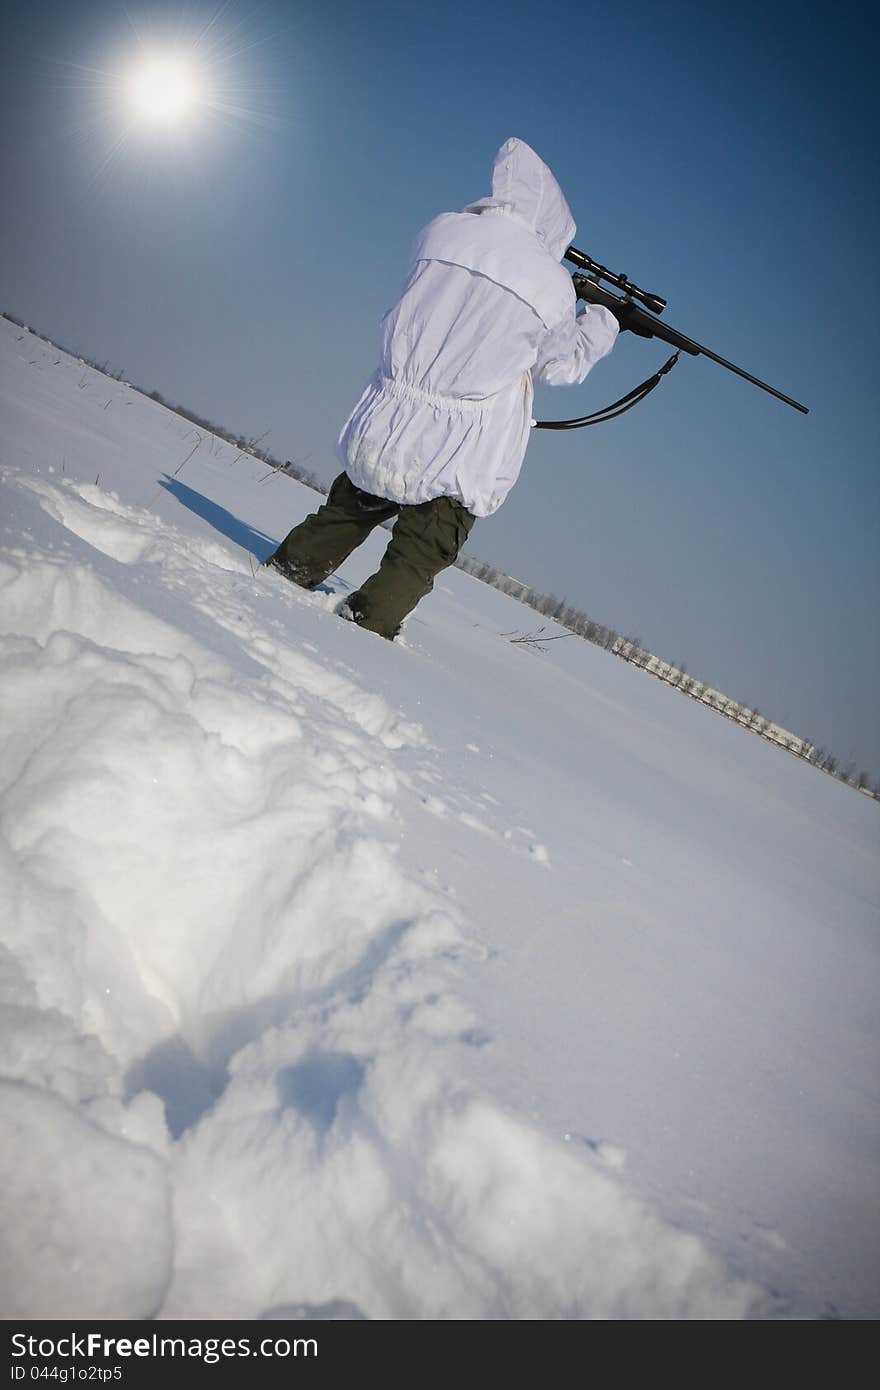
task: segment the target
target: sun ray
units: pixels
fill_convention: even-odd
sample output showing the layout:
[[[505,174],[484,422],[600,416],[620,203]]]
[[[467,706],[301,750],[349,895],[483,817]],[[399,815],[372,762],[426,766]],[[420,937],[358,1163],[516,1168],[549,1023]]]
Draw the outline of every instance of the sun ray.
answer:
[[[210,6],[181,0],[175,17],[160,24],[150,13],[121,0],[121,23],[111,48],[90,55],[74,54],[64,60],[45,57],[57,90],[68,92],[68,122],[59,137],[86,152],[89,171],[82,183],[83,196],[91,196],[119,173],[141,180],[159,178],[164,189],[173,181],[215,177],[213,155],[230,137],[283,129],[288,79],[266,55],[296,24],[278,24],[268,5],[242,11],[241,0],[212,0]]]
[[[92,193],[97,189],[127,142],[129,135],[129,130],[123,130],[117,136],[104,154],[97,166],[93,168],[83,188],[83,198]]]

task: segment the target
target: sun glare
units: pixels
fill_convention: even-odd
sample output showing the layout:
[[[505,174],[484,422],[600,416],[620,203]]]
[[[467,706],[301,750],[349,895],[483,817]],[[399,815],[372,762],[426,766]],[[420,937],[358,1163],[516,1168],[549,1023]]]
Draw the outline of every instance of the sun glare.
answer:
[[[225,139],[249,132],[278,130],[288,78],[280,73],[277,56],[265,51],[278,34],[264,30],[251,15],[236,15],[235,8],[243,0],[178,0],[171,0],[161,22],[141,13],[137,25],[124,4],[115,36],[90,64],[62,61],[65,84],[80,99],[76,110],[71,102],[71,132],[89,151],[94,163],[93,182],[106,180],[124,159],[130,168],[165,175],[185,168],[202,178]]]
[[[143,61],[132,73],[127,84],[127,95],[132,110],[140,120],[153,124],[179,125],[192,112],[199,99],[199,83],[193,65],[177,55],[156,55]]]

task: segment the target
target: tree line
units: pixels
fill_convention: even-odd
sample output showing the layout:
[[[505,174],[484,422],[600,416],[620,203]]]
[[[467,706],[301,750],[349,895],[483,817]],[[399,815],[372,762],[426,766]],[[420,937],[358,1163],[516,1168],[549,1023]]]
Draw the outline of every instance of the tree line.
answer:
[[[596,620],[570,603],[551,594],[546,594],[478,559],[462,553],[457,562],[458,568],[514,598],[573,633],[635,665],[701,703],[860,791],[880,801],[880,779],[858,768],[853,760],[845,764],[827,749],[782,728],[758,710],[734,700],[688,673],[686,666],[668,663],[643,647],[639,639],[625,636]],[[535,649],[542,649],[539,642],[533,642]]]

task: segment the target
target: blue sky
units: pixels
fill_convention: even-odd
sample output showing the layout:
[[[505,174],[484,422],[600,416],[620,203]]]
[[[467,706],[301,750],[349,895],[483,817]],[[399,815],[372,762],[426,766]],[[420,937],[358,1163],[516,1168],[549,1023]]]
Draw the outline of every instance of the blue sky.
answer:
[[[4,215],[0,236],[0,304],[67,345],[123,368],[132,380],[264,441],[276,456],[299,458],[329,482],[336,434],[375,362],[379,319],[397,295],[415,232],[435,214],[487,193],[493,152],[511,134],[528,140],[555,170],[578,222],[578,246],[669,300],[668,322],[812,407],[805,418],[704,359],[684,359],[649,401],[620,421],[589,431],[534,436],[520,481],[499,514],[476,527],[467,550],[571,602],[787,726],[880,776],[877,394],[877,114],[867,47],[856,42],[862,8],[800,4],[625,3],[543,11],[531,3],[263,3],[45,3],[5,11],[1,24]],[[220,103],[174,136],[131,126],[114,82],[143,47],[196,33]],[[582,388],[539,393],[538,416],[577,415],[617,397],[665,359],[664,345],[625,338]]]

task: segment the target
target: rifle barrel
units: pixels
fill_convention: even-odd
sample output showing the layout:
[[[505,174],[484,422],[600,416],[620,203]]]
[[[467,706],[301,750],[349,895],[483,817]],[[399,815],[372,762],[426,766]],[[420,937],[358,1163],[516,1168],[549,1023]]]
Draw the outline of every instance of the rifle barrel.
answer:
[[[682,334],[664,322],[656,322],[640,312],[638,319],[640,325],[650,326],[653,335],[694,355],[703,355],[736,374],[804,414],[809,414],[809,409],[772,386],[709,349]]]
[[[630,313],[632,321],[649,336],[656,337],[694,356],[703,355],[804,414],[810,413],[808,408],[775,388],[702,345],[687,337],[667,323],[658,319],[630,301],[631,305]],[[625,302],[584,275],[575,273],[573,279],[578,298],[607,307],[614,313],[614,306]]]

